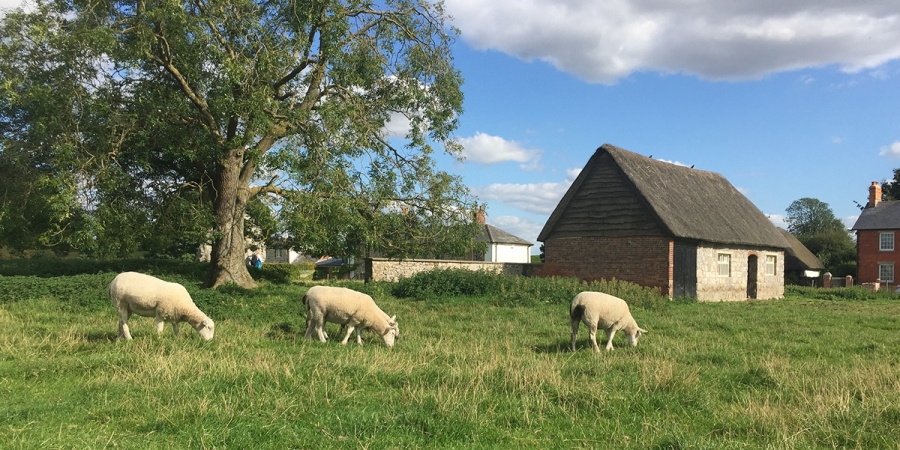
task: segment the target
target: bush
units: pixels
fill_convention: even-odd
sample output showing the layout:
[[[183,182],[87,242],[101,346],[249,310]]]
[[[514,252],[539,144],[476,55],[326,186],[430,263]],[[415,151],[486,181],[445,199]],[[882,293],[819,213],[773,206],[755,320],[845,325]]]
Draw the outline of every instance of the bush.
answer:
[[[471,271],[463,269],[441,269],[425,272],[421,272],[411,277],[404,278],[392,285],[390,293],[395,297],[428,300],[452,297],[490,297],[491,303],[500,306],[520,306],[542,304],[567,304],[581,291],[595,291],[604,292],[624,299],[634,307],[649,309],[659,309],[667,307],[669,300],[661,295],[657,289],[649,289],[636,284],[619,280],[584,282],[576,278],[566,277],[549,277],[543,278],[533,277],[511,276],[483,271]]]
[[[283,284],[299,282],[312,273],[306,265],[296,265],[285,263],[265,263],[261,269],[250,267],[248,270],[252,277],[257,280],[265,280],[277,284]]]
[[[73,259],[44,258],[40,259],[12,259],[0,260],[0,276],[23,276],[54,277],[84,274],[115,273],[134,271],[155,275],[177,275],[198,282],[202,281],[205,275],[208,264],[189,261],[183,261],[171,259],[145,259],[139,258],[112,260],[86,259]]]
[[[849,300],[862,301],[880,299],[897,299],[899,295],[888,290],[881,290],[874,293],[868,289],[860,286],[827,288],[827,289],[790,285],[785,287],[785,298],[803,298],[827,300]]]

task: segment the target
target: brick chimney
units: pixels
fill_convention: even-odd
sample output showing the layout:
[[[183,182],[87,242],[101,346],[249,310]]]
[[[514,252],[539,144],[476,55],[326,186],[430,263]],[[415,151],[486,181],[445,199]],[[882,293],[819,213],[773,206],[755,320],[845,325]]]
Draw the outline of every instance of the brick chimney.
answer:
[[[869,189],[869,193],[868,202],[866,206],[867,208],[876,206],[881,200],[882,196],[882,188],[878,181],[873,181]]]
[[[475,218],[476,222],[481,224],[485,224],[486,217],[485,216],[484,206],[482,205],[477,207],[475,213]]]

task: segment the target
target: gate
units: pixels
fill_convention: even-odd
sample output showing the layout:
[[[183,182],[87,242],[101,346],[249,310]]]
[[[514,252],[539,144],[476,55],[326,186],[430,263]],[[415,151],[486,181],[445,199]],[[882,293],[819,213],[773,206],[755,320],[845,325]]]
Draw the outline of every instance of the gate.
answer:
[[[696,247],[692,245],[675,243],[674,247],[673,288],[673,298],[696,298],[697,276],[697,252]]]

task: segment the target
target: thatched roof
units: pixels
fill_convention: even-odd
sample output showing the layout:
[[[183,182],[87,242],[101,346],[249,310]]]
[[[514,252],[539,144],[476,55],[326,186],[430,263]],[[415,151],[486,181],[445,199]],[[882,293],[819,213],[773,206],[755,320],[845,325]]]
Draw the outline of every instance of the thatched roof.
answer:
[[[537,240],[544,241],[552,232],[555,224],[566,212],[567,206],[596,166],[605,155],[609,155],[633,190],[644,203],[646,208],[666,233],[676,238],[723,244],[776,248],[789,248],[788,243],[766,216],[720,174],[699,170],[652,159],[605,143],[593,155],[549,218]]]
[[[900,201],[886,201],[879,203],[873,207],[868,207],[863,210],[852,228],[854,230],[859,230],[900,229]]]
[[[491,225],[484,224],[483,229],[481,234],[475,238],[475,242],[482,242],[504,244],[525,245],[530,246],[534,244]]]
[[[778,229],[791,246],[785,251],[784,270],[788,271],[825,270],[824,266],[818,258],[794,236],[786,230],[780,228]]]

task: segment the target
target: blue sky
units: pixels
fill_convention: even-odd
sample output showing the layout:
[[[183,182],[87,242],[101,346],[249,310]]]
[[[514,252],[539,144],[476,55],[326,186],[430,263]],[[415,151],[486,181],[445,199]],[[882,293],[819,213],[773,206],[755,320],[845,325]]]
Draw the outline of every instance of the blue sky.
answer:
[[[575,0],[447,0],[446,6],[461,34],[453,54],[464,77],[465,109],[457,135],[465,145],[465,163],[443,160],[444,168],[459,175],[488,208],[488,223],[533,242],[552,210],[595,150],[605,142],[648,156],[722,174],[776,224],[783,226],[784,211],[792,201],[808,196],[828,203],[836,215],[850,227],[860,212],[854,202],[865,203],[871,182],[892,178],[892,169],[900,167],[900,1],[843,2],[820,0],[729,2],[714,0],[655,1],[613,0],[598,2]]]
[[[808,196],[828,203],[838,218],[851,227],[860,211],[853,202],[865,203],[870,182],[892,178],[892,169],[900,167],[900,2],[893,0],[581,0],[446,0],[445,6],[461,34],[455,45],[454,59],[464,78],[465,109],[456,135],[465,146],[463,162],[440,156],[440,168],[461,176],[476,196],[486,203],[489,223],[534,243],[553,208],[598,146],[609,143],[647,156],[722,174],[780,227],[790,202]],[[16,6],[20,0],[0,0],[0,8]]]

